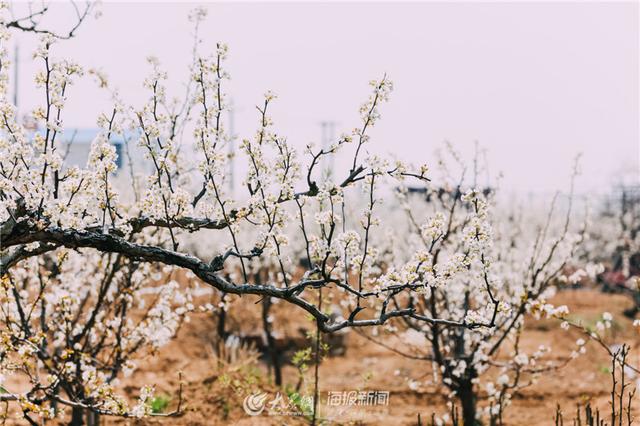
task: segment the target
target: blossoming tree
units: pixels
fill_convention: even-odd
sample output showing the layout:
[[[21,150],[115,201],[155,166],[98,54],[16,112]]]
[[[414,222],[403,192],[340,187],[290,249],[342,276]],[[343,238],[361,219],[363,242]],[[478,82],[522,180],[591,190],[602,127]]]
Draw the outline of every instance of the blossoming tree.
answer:
[[[560,246],[570,240],[566,230],[550,248],[536,247],[524,281],[509,284],[512,271],[498,271],[500,264],[492,247],[491,212],[486,198],[476,189],[447,199],[441,211],[415,230],[423,244],[406,244],[403,256],[389,256],[379,229],[383,221],[381,203],[408,179],[426,186],[430,181],[427,166],[415,167],[366,154],[371,130],[379,120],[381,104],[387,101],[393,86],[387,77],[371,82],[371,95],[360,109],[360,123],[327,148],[298,151],[276,130],[269,110],[276,96],[268,92],[258,107],[254,136],[242,139],[237,156],[247,167],[242,193],[228,190],[227,148],[232,138],[223,123],[229,104],[224,88],[229,76],[224,67],[228,47],[219,43],[211,55],[202,54],[197,38],[188,85],[180,103],[167,94],[167,76],[158,60],[150,59],[151,73],[144,83],[149,97],[143,105],[125,105],[113,91],[113,107],[97,117],[98,132],[85,167],[67,166],[61,146],[65,105],[75,82],[86,73],[79,63],[55,57],[56,45],[72,35],[91,10],[78,11],[78,25],[62,35],[43,28],[38,20],[47,8],[16,20],[5,16],[0,31],[0,291],[0,374],[22,377],[21,391],[4,388],[0,400],[17,402],[25,418],[36,425],[35,416],[49,417],[62,412],[61,406],[71,407],[73,424],[81,424],[83,413],[140,417],[149,413],[150,389],[144,388],[133,406],[116,393],[117,378],[132,368],[131,360],[139,352],[157,350],[174,335],[187,314],[195,309],[188,284],[177,280],[178,271],[184,270],[222,294],[256,296],[286,302],[310,315],[320,332],[385,325],[397,320],[428,337],[433,346],[433,357],[448,386],[463,400],[465,423],[476,418],[472,387],[493,354],[504,341],[516,339],[525,313],[546,307],[540,300],[566,257],[556,258]],[[31,133],[20,121],[8,94],[10,67],[7,48],[12,29],[39,34],[41,41],[34,57],[42,66],[34,81],[42,94],[42,104],[30,112],[37,129]],[[119,134],[145,155],[145,168],[130,173],[125,191],[116,172],[117,154],[111,140]],[[350,167],[323,176],[320,165],[328,156],[346,156]],[[517,372],[531,362],[519,352],[503,369]],[[269,273],[256,283],[255,264],[268,265]],[[327,312],[324,297],[342,309],[339,314]],[[200,10],[191,17],[197,27],[205,16]],[[206,244],[216,251],[193,250],[189,247]],[[100,75],[101,86],[109,83]]]
[[[430,189],[420,194],[420,199],[405,191],[398,193],[407,220],[405,228],[395,230],[398,245],[389,249],[389,268],[381,278],[384,287],[394,287],[406,282],[415,282],[424,285],[424,291],[409,295],[411,305],[433,317],[446,317],[459,322],[474,323],[480,321],[490,322],[493,326],[474,330],[420,322],[411,317],[401,318],[370,334],[361,334],[402,356],[432,364],[433,383],[443,383],[450,391],[450,398],[461,408],[464,425],[473,425],[481,417],[487,417],[492,424],[501,424],[503,412],[514,393],[533,383],[540,374],[560,367],[583,351],[585,342],[581,341],[572,355],[563,362],[545,363],[541,358],[552,349],[543,344],[529,354],[519,344],[526,316],[562,319],[569,313],[566,306],[555,307],[548,302],[557,284],[564,280],[581,278],[586,273],[582,271],[566,276],[575,251],[584,236],[585,228],[569,225],[573,215],[570,196],[566,213],[558,217],[552,207],[546,218],[530,206],[525,212],[503,205],[498,213],[497,188],[491,188],[481,191],[465,184],[465,168],[462,162],[461,176],[444,181],[443,187]],[[418,254],[401,268],[396,267],[408,252]],[[486,405],[478,407],[479,396],[482,392],[488,396]],[[422,384],[409,377],[410,386],[415,389]],[[451,149],[453,159],[460,162],[460,155]],[[442,161],[443,168],[449,172],[452,166]]]

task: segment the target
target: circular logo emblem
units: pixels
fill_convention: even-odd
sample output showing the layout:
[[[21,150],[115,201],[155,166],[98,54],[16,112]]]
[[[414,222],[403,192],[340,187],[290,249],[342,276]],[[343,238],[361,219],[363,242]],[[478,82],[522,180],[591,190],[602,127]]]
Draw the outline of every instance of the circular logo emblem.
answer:
[[[257,392],[259,393],[251,394],[246,396],[243,402],[243,407],[246,413],[251,416],[255,416],[260,415],[263,411],[265,407],[266,402],[268,395],[265,393]]]

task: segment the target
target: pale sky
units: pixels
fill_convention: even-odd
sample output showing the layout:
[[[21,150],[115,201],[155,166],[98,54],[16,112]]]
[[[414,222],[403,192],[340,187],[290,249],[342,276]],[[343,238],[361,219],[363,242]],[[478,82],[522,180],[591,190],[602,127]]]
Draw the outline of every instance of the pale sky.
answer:
[[[320,121],[336,120],[338,134],[359,125],[358,109],[369,93],[368,81],[387,73],[396,86],[389,102],[381,107],[382,119],[372,132],[370,151],[420,163],[435,162],[434,152],[446,139],[471,157],[476,140],[487,149],[491,173],[504,172],[504,186],[516,190],[547,192],[567,187],[573,157],[583,152],[582,176],[578,184],[583,191],[603,191],[623,172],[638,177],[640,173],[639,75],[639,10],[637,2],[439,3],[208,3],[209,16],[201,28],[204,52],[212,52],[217,41],[227,42],[231,51],[226,67],[233,77],[227,88],[237,108],[235,131],[241,137],[253,136],[258,118],[254,107],[268,88],[279,96],[272,110],[277,132],[301,149],[310,141],[320,142]],[[149,71],[145,58],[149,55],[157,56],[169,74],[169,86],[178,91],[186,81],[192,43],[192,25],[186,18],[194,3],[104,3],[101,18],[84,23],[75,39],[59,44],[53,55],[71,57],[87,68],[96,67],[106,72],[125,100],[140,105],[147,95],[141,83]],[[65,113],[66,127],[94,127],[97,113],[109,109],[108,97],[87,80],[70,91],[71,102]],[[43,95],[33,88],[32,77],[38,65],[30,58],[35,45],[31,36],[20,35],[20,102],[23,112],[40,102]],[[57,3],[51,8],[57,25],[63,24],[71,9]],[[16,12],[25,6],[15,4]]]

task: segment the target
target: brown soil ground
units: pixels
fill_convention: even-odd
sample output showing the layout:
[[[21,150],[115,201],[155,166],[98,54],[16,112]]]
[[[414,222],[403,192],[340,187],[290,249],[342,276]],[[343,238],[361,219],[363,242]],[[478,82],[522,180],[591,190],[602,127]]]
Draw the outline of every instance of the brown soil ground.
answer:
[[[309,424],[303,417],[261,415],[253,417],[246,414],[242,405],[245,395],[260,390],[273,397],[278,390],[272,383],[265,363],[249,350],[228,351],[226,363],[214,355],[215,324],[210,314],[196,314],[182,327],[177,338],[157,354],[138,361],[139,369],[125,383],[125,391],[134,397],[142,384],[155,384],[158,394],[168,395],[171,399],[167,411],[174,409],[178,401],[179,371],[183,374],[183,406],[187,409],[180,417],[158,418],[141,421],[101,418],[101,424],[164,425],[273,425]],[[346,355],[326,358],[320,366],[321,413],[327,424],[416,425],[419,413],[427,425],[432,413],[442,414],[446,412],[445,398],[436,387],[423,386],[416,391],[410,390],[405,377],[424,381],[432,375],[430,362],[406,359],[365,339],[353,331],[345,335]],[[560,370],[547,375],[515,397],[505,416],[505,425],[553,425],[557,403],[565,414],[565,424],[570,424],[578,404],[589,400],[607,416],[610,389],[609,358],[605,351],[593,343],[588,343],[588,352]],[[568,304],[573,318],[579,318],[588,323],[599,317],[604,310],[614,314],[614,326],[608,333],[608,341],[612,343],[628,342],[632,347],[630,363],[640,365],[639,334],[621,312],[631,304],[630,298],[620,295],[604,294],[594,290],[566,290],[559,293],[552,302],[557,305]],[[531,320],[522,338],[523,346],[530,350],[543,344],[554,349],[545,359],[562,361],[574,347],[580,332],[561,330],[557,322]],[[340,413],[330,412],[325,404],[328,391],[348,391],[361,389],[390,391],[389,406],[363,410],[347,409]],[[296,324],[305,323],[304,317],[292,307],[274,305],[275,324],[287,324],[287,332],[295,334]],[[295,387],[299,380],[298,370],[289,364],[284,371],[285,387]],[[252,314],[232,325],[243,330],[260,329],[258,319]],[[312,392],[311,365],[301,389]],[[636,398],[634,409],[640,416],[640,398]],[[244,300],[248,313],[255,300]]]

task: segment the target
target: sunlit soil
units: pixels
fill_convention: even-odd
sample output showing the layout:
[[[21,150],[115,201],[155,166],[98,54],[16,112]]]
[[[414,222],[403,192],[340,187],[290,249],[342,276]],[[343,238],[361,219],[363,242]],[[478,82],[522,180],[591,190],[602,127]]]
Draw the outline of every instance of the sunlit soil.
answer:
[[[142,421],[102,418],[102,424],[164,424],[169,425],[278,424],[308,424],[308,419],[292,416],[270,416],[263,414],[253,417],[246,414],[242,404],[244,396],[259,389],[273,397],[278,390],[272,383],[265,364],[243,350],[237,351],[234,363],[221,363],[214,354],[215,328],[211,314],[196,314],[184,325],[176,339],[156,355],[139,362],[139,369],[129,378],[122,381],[133,397],[143,383],[155,384],[158,393],[170,396],[169,411],[177,404],[179,384],[178,372],[182,371],[184,380],[183,405],[188,408],[183,416],[176,418],[154,418]],[[447,411],[445,398],[436,387],[428,383],[432,375],[430,362],[406,359],[363,338],[352,331],[346,335],[346,355],[326,358],[320,368],[321,417],[331,424],[397,424],[416,425],[419,413],[424,424],[428,424],[433,412],[440,415]],[[609,358],[603,349],[591,342],[586,353],[559,371],[547,375],[515,397],[505,416],[506,425],[552,425],[558,403],[564,414],[565,424],[570,424],[578,404],[588,400],[607,417],[610,392]],[[639,336],[621,312],[632,303],[626,296],[606,294],[593,290],[565,290],[556,296],[552,303],[568,305],[574,319],[580,318],[588,324],[606,310],[614,315],[615,323],[608,335],[610,343],[625,341],[632,346],[631,363],[640,362]],[[575,342],[581,335],[575,331],[563,331],[557,322],[531,320],[521,342],[528,349],[533,349],[542,343],[553,348],[547,359],[561,361],[575,348]],[[328,391],[348,391],[361,389],[390,392],[388,406],[364,407],[343,407],[336,412],[325,405]],[[295,334],[298,324],[310,324],[298,310],[282,304],[275,307],[276,324],[285,322],[288,333]],[[259,331],[261,326],[255,312],[243,314],[235,307],[235,326],[246,331]],[[299,381],[298,370],[289,364],[284,370],[284,388],[292,389]],[[313,365],[300,389],[311,391]],[[409,378],[422,383],[418,390],[411,390],[408,383]],[[243,303],[251,304],[257,301],[247,297]],[[634,408],[640,413],[640,402],[635,401]]]

